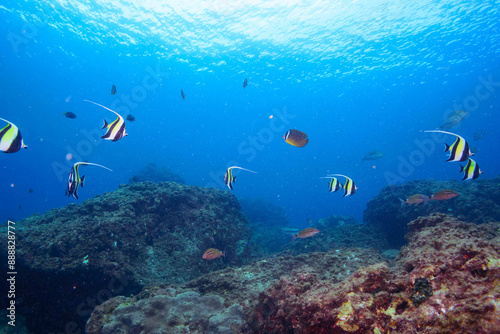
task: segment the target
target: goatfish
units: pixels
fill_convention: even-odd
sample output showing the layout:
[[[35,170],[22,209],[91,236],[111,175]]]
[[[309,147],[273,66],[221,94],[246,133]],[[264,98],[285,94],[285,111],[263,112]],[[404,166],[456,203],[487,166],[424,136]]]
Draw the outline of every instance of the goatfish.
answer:
[[[450,189],[444,189],[434,193],[430,198],[430,200],[447,200],[458,196],[460,195],[456,192]]]
[[[245,78],[243,84],[243,88],[246,88],[248,84],[248,82],[247,78]]]
[[[109,124],[104,118],[104,124],[102,129],[107,128],[107,131],[105,135],[101,137],[106,140],[117,141],[124,137],[128,135],[125,128],[125,122],[122,116],[121,116],[116,112],[110,109],[95,102],[87,100],[84,101],[92,103],[110,111],[117,115],[117,119]]]
[[[343,188],[343,186],[338,180],[338,179],[332,176],[333,177],[320,177],[323,178],[329,178],[331,179],[329,183],[329,192],[334,192],[338,191],[338,190]]]
[[[344,193],[343,197],[348,197],[353,195],[358,189],[352,179],[344,175],[340,174],[333,174],[330,176],[340,176],[346,178],[346,181],[344,185],[343,184]]]
[[[117,90],[115,85],[113,83],[111,90],[111,95],[115,95]]]
[[[181,96],[184,101],[186,96],[185,94],[181,88]]]
[[[104,166],[98,164],[86,162],[76,162],[72,167],[70,171],[68,179],[66,195],[68,196],[72,196],[76,199],[78,199],[78,189],[80,185],[83,189],[83,184],[85,175],[80,177],[79,167],[83,165],[91,165],[96,166],[112,171],[112,170]]]
[[[225,256],[225,254],[219,250],[214,248],[208,248],[210,249],[206,250],[202,256],[203,259],[210,260],[216,259],[222,256]]]
[[[428,196],[420,194],[416,194],[411,196],[410,196],[404,201],[400,198],[401,205],[401,209],[404,205],[405,204],[412,205],[416,206],[423,202],[425,206],[428,202],[430,198]]]
[[[293,242],[298,238],[302,239],[310,237],[316,235],[320,231],[316,229],[311,227],[308,227],[298,232],[298,234],[294,234],[292,238],[292,242]]]
[[[307,145],[309,141],[307,134],[301,131],[294,129],[290,129],[282,137],[288,144],[298,147],[303,147]]]
[[[363,157],[362,161],[367,160],[377,160],[385,156],[384,155],[382,152],[376,150],[369,153]]]
[[[459,162],[466,161],[469,157],[474,155],[470,150],[469,145],[465,139],[460,136],[456,134],[444,131],[438,130],[427,130],[426,132],[434,132],[447,134],[452,135],[457,137],[456,141],[450,146],[445,143],[445,152],[449,151],[450,153],[449,159],[445,161],[452,162]]]
[[[2,118],[0,120],[9,123],[0,130],[0,151],[7,153],[13,153],[18,152],[22,148],[27,148],[27,145],[25,145],[20,131],[17,126],[10,122]]]
[[[464,172],[464,177],[461,181],[468,180],[473,180],[477,178],[484,172],[480,170],[480,169],[478,164],[473,160],[469,158],[467,163],[465,167],[464,168],[461,164],[460,166],[461,168],[459,173]]]
[[[67,117],[67,118],[74,119],[78,116],[72,112],[66,112],[62,114]]]
[[[236,176],[233,176],[232,170],[235,169],[239,169],[247,171],[253,173],[258,173],[241,167],[236,166],[232,166],[227,169],[224,176],[224,181],[230,190],[233,190],[233,184],[235,181]]]

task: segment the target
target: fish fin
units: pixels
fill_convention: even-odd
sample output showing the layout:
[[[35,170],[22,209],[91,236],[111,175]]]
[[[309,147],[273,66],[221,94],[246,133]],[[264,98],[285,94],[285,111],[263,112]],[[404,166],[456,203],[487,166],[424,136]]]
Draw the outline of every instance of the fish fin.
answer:
[[[236,176],[234,177],[233,178],[232,183],[235,183]]]
[[[450,146],[449,145],[445,143],[445,148],[444,152],[446,152],[450,150]]]
[[[403,208],[405,203],[405,201],[400,198],[399,199],[401,203],[401,207],[399,208]]]
[[[292,237],[291,241],[292,243],[297,239],[298,235],[293,234]]]
[[[84,184],[84,180],[85,176],[84,174],[81,178],[80,184],[83,189]]]
[[[461,165],[460,164],[460,169],[459,173],[462,173],[464,171],[464,167]]]
[[[109,127],[108,126],[108,124],[106,120],[104,118],[104,126],[103,124],[102,129]]]
[[[425,205],[429,202],[430,198],[429,196],[426,196],[423,202],[424,206]]]

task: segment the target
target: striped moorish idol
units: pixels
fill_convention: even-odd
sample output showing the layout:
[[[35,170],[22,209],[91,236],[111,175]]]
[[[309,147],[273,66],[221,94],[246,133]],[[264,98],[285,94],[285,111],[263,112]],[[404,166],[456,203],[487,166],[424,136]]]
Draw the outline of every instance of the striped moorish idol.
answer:
[[[122,116],[121,116],[116,112],[110,109],[95,102],[87,100],[84,101],[92,103],[110,111],[117,115],[117,119],[110,124],[109,125],[105,119],[102,129],[107,128],[107,131],[105,135],[101,137],[106,140],[117,141],[124,137],[128,135],[125,128],[125,122]]]
[[[338,190],[343,188],[343,186],[338,180],[338,179],[332,176],[333,177],[321,177],[324,178],[329,178],[331,179],[329,183],[329,192],[334,192],[338,191]]]
[[[343,197],[348,197],[353,195],[358,189],[352,179],[344,175],[340,174],[333,174],[330,176],[340,176],[346,178],[346,181],[344,185],[343,184],[344,193]]]
[[[480,170],[480,169],[478,164],[473,160],[469,158],[467,163],[465,167],[464,168],[461,164],[460,166],[461,168],[459,173],[464,172],[464,177],[461,181],[468,180],[473,180],[477,178],[484,172]]]
[[[76,199],[78,199],[78,193],[77,195],[78,188],[81,184],[82,189],[83,188],[83,184],[85,176],[85,175],[80,177],[79,168],[82,165],[91,165],[101,167],[110,171],[112,171],[112,170],[104,166],[97,164],[86,162],[76,162],[72,167],[70,171],[67,186],[67,192],[66,192],[68,196],[72,196]]]
[[[224,176],[224,181],[230,190],[233,190],[233,184],[235,181],[235,176],[233,176],[232,170],[235,169],[239,169],[247,171],[253,173],[258,173],[241,167],[236,166],[232,166],[227,169]]]
[[[298,147],[303,147],[307,145],[309,141],[307,134],[301,131],[294,129],[290,129],[282,137],[288,144]]]
[[[7,153],[14,153],[18,151],[22,148],[27,148],[27,145],[25,145],[20,132],[17,126],[10,122],[2,118],[0,119],[8,124],[0,130],[0,151]]]
[[[449,159],[445,161],[452,162],[459,162],[466,161],[469,157],[474,155],[470,150],[469,146],[466,140],[460,136],[456,134],[444,131],[438,130],[428,130],[427,132],[434,132],[443,133],[456,136],[457,138],[455,142],[450,146],[445,143],[445,152],[449,151],[450,153]]]

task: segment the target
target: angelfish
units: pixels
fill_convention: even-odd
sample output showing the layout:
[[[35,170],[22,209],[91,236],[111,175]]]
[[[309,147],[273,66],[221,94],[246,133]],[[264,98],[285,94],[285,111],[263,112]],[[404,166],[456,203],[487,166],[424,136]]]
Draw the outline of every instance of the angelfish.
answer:
[[[224,176],[224,181],[230,190],[233,190],[233,183],[235,182],[235,178],[233,175],[232,170],[235,169],[239,169],[247,171],[253,173],[258,173],[241,167],[236,166],[232,166],[227,169]]]
[[[67,190],[66,192],[67,196],[72,196],[76,199],[78,199],[78,194],[77,192],[80,185],[83,189],[83,184],[85,176],[80,177],[79,168],[82,165],[91,165],[101,167],[110,171],[112,170],[104,166],[98,164],[86,162],[76,162],[72,167],[69,174],[67,186]]]
[[[459,162],[466,161],[469,157],[474,155],[470,150],[469,146],[466,140],[460,136],[456,134],[449,132],[438,130],[429,130],[423,132],[433,132],[449,134],[457,137],[456,141],[450,146],[447,144],[445,144],[445,152],[449,151],[450,153],[449,159],[445,161],[452,162]]]
[[[358,189],[352,179],[344,175],[340,174],[333,174],[330,176],[340,176],[346,178],[346,181],[343,187],[344,191],[344,193],[343,197],[348,197],[353,195]]]
[[[8,123],[7,125],[0,130],[0,151],[7,153],[13,153],[18,152],[22,148],[27,148],[27,145],[25,145],[21,134],[17,126],[10,122],[0,117],[0,121],[1,120]]]
[[[468,180],[473,180],[479,177],[479,176],[484,172],[480,170],[479,166],[474,160],[469,158],[467,163],[465,167],[464,168],[461,164],[460,166],[461,168],[460,172],[464,172],[464,177],[461,181]]]
[[[116,112],[110,109],[95,102],[87,100],[84,101],[92,103],[110,111],[117,115],[117,119],[110,124],[109,125],[105,119],[102,129],[107,128],[107,131],[105,135],[101,137],[106,140],[117,141],[124,137],[128,135],[125,128],[125,122],[122,116],[121,116]]]

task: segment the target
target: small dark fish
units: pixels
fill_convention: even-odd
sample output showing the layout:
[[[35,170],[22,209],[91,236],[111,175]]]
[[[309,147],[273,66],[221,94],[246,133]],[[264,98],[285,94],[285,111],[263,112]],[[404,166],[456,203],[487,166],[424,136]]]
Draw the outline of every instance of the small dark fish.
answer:
[[[137,119],[132,115],[130,114],[126,116],[126,120],[131,121],[129,122],[133,122]]]
[[[486,131],[480,130],[478,131],[476,131],[474,135],[474,141],[477,141],[483,138],[486,133]]]
[[[181,88],[181,96],[184,101],[186,96],[185,94]]]
[[[484,172],[480,170],[480,169],[478,164],[473,160],[469,158],[467,163],[465,167],[464,168],[461,164],[460,167],[461,167],[460,172],[464,172],[464,177],[461,181],[468,180],[473,180],[477,178]]]
[[[243,84],[243,88],[246,88],[248,86],[248,82],[247,78],[245,78]]]
[[[17,126],[10,122],[0,117],[0,121],[1,120],[8,123],[6,126],[0,129],[0,151],[7,153],[13,153],[17,152],[22,148],[27,148],[27,145],[25,145],[23,139],[19,130]]]
[[[111,91],[111,95],[115,95],[116,93],[116,86],[114,85],[112,85]]]
[[[309,141],[307,134],[301,131],[294,129],[289,129],[286,134],[281,137],[289,144],[298,147],[303,147],[307,145]]]
[[[216,259],[222,256],[225,256],[225,254],[219,250],[214,248],[209,248],[211,249],[206,250],[202,256],[203,259],[210,260]]]
[[[28,191],[28,193],[32,193],[35,191],[33,189],[29,188]]]
[[[20,204],[19,206],[19,210],[23,209],[22,208]]]
[[[377,160],[385,156],[384,155],[382,152],[376,150],[369,153],[363,157],[362,161],[367,160]]]
[[[306,228],[298,232],[298,234],[294,235],[292,239],[292,242],[299,238],[301,239],[310,237],[316,235],[320,231],[314,228],[310,227],[309,227],[310,228]]]
[[[471,146],[470,147],[470,152],[474,155],[479,152],[479,149],[475,147]]]
[[[456,192],[450,189],[443,189],[433,194],[430,199],[433,200],[447,200],[458,196],[460,195]]]
[[[67,117],[67,118],[74,119],[78,116],[72,112],[66,112],[62,114]]]

